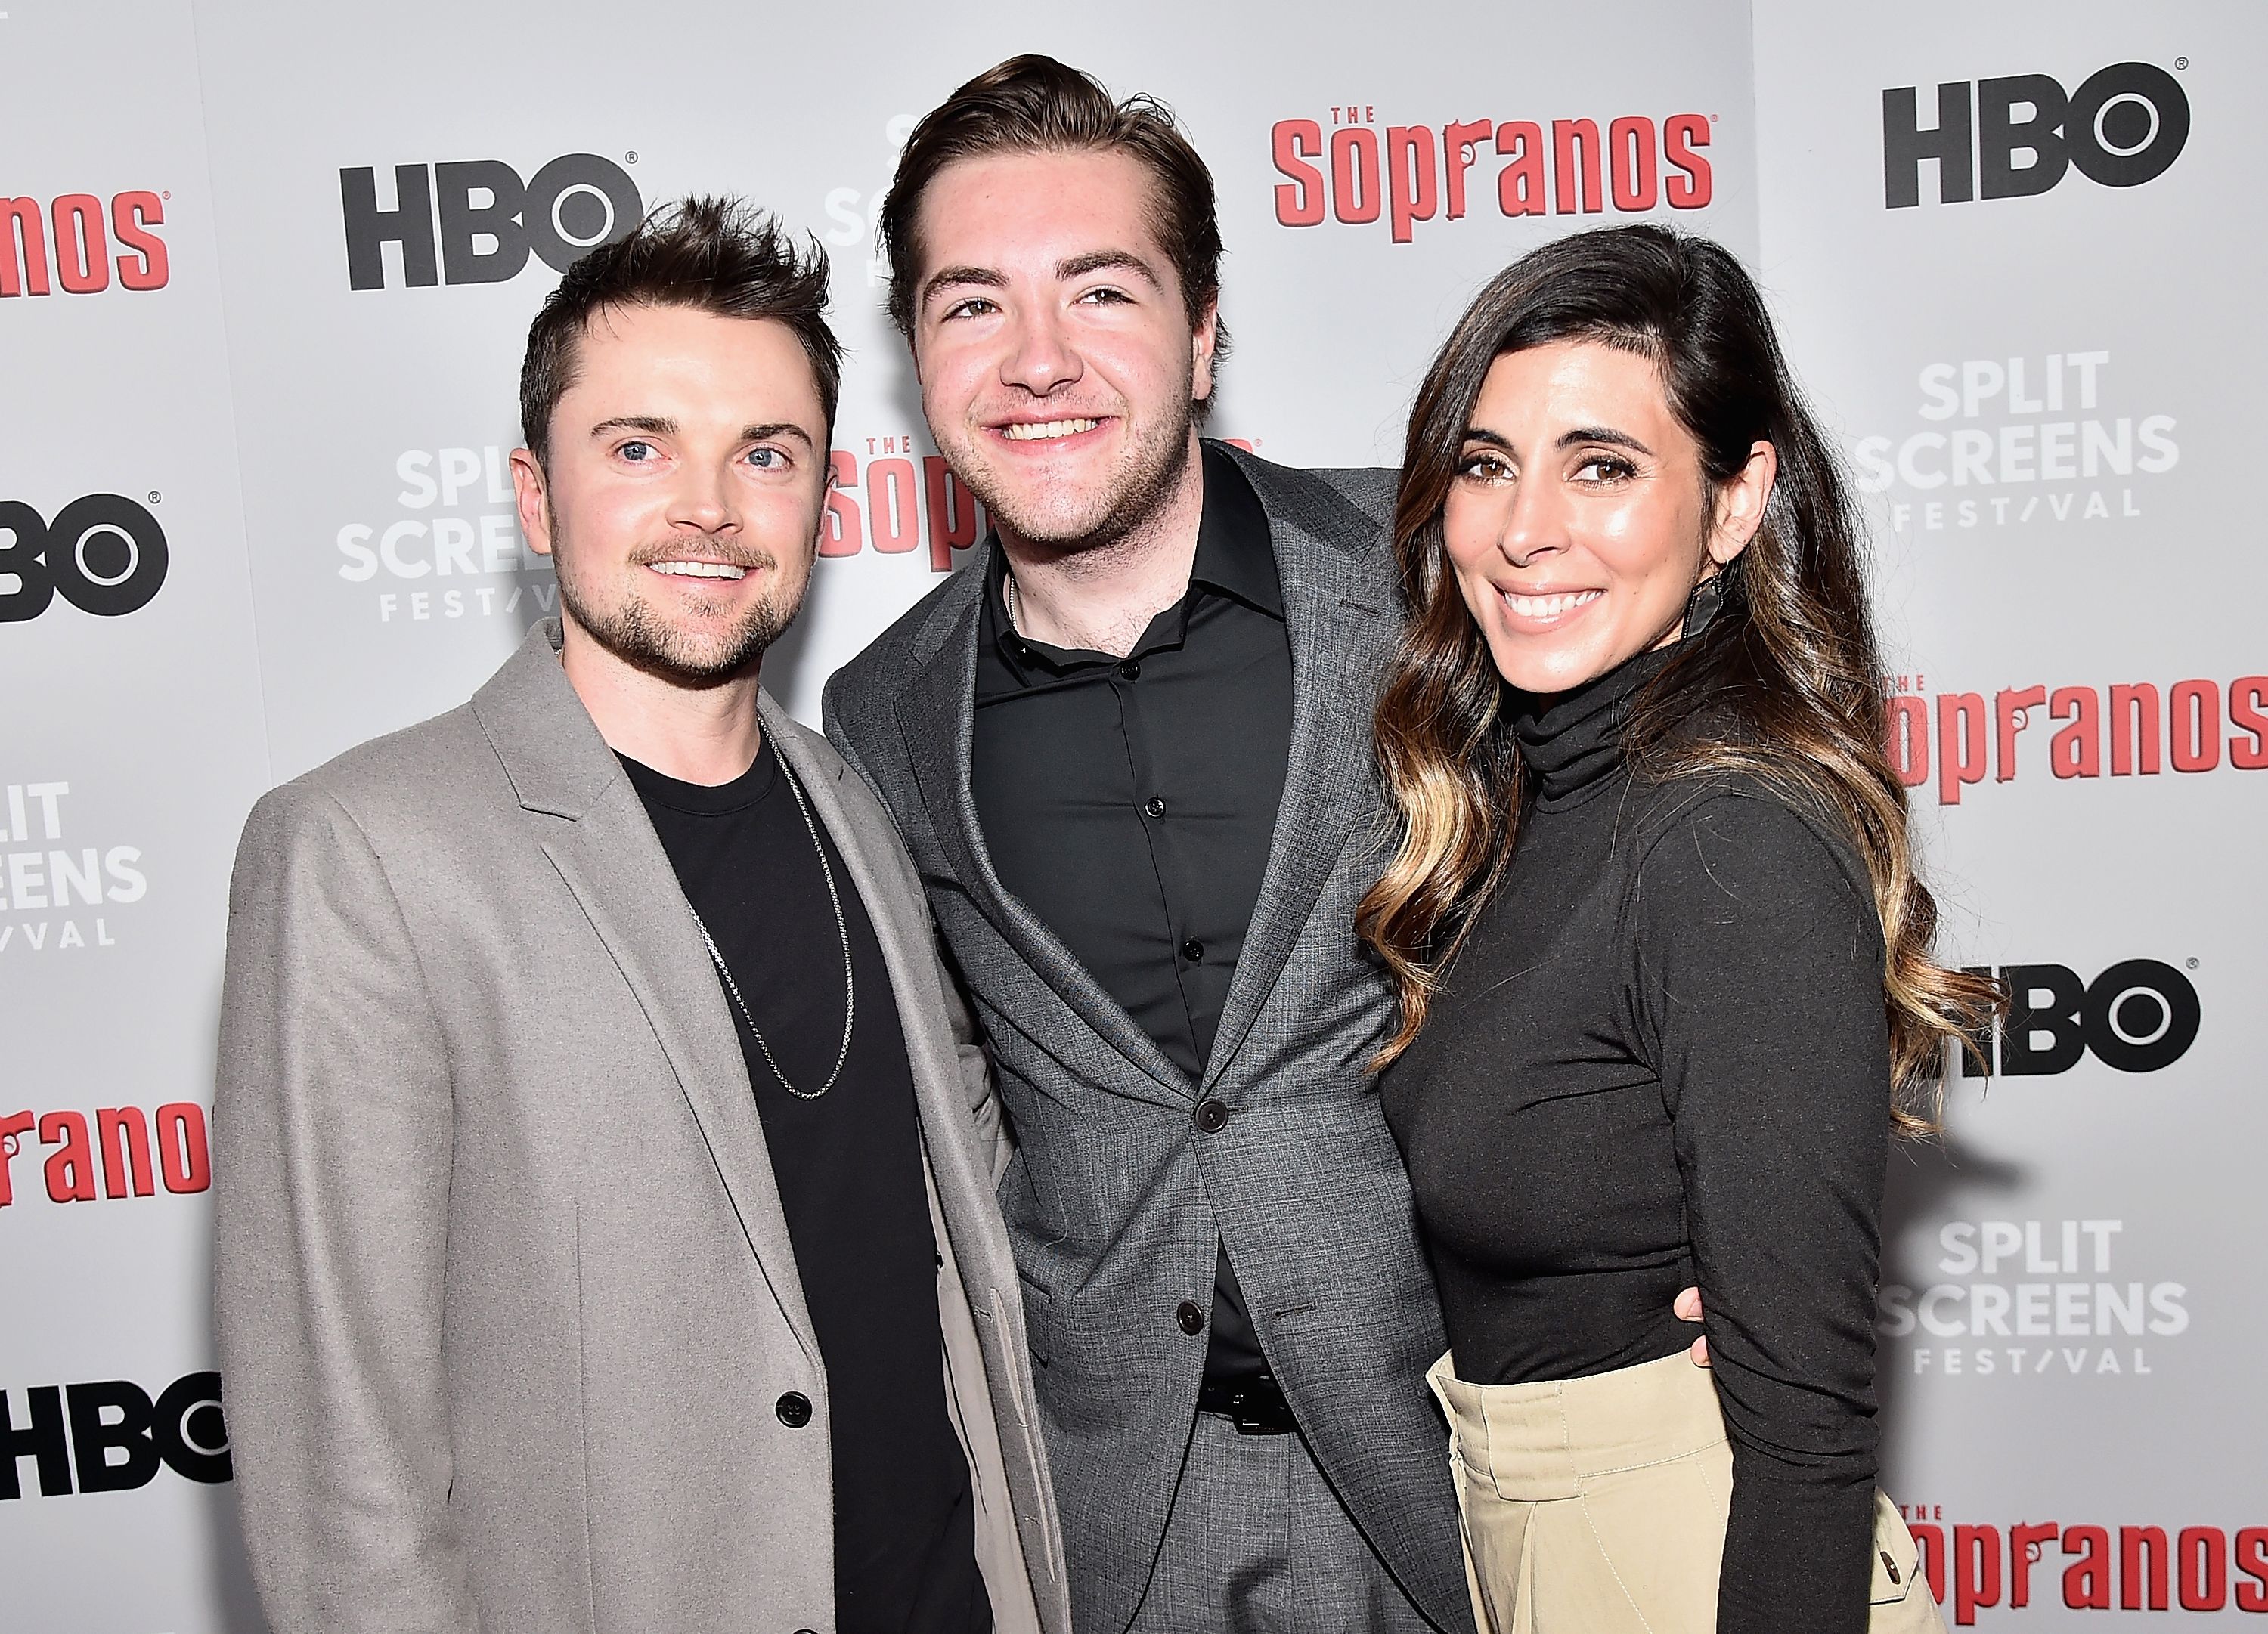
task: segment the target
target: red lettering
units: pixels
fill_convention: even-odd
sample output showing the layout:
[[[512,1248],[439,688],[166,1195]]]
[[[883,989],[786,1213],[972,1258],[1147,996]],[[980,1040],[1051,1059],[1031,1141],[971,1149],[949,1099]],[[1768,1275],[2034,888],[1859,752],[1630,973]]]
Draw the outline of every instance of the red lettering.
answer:
[[[2050,752],[2051,769],[2058,778],[2094,777],[2101,775],[2101,733],[2097,695],[2092,688],[2066,687],[2055,690],[2050,703],[2051,717],[2058,721],[2070,721],[2052,736]]]
[[[2122,1609],[2144,1609],[2143,1594],[2146,1584],[2149,1609],[2161,1610],[2169,1608],[2167,1558],[2168,1539],[2162,1527],[2122,1527],[2119,1531],[2119,1603]]]
[[[1941,805],[1959,804],[1962,785],[1983,781],[1986,769],[1985,716],[1983,696],[1971,693],[1939,694],[1937,717],[1938,754],[1938,790]]]
[[[1615,120],[1609,127],[1608,141],[1611,195],[1616,210],[1644,211],[1654,209],[1657,195],[1654,125],[1649,118],[1632,116]]]
[[[1946,1587],[1945,1538],[1942,1527],[1933,1524],[1910,1524],[1909,1530],[1916,1540],[1924,1574],[1931,1586],[1933,1597],[1941,1605],[1945,1600]]]
[[[97,1196],[87,1122],[84,1115],[72,1110],[48,1113],[40,1119],[37,1134],[45,1145],[61,1144],[62,1149],[46,1159],[44,1172],[48,1196],[56,1203],[95,1200]]]
[[[880,553],[898,554],[911,551],[919,541],[919,518],[916,509],[917,487],[912,461],[899,456],[873,460],[869,465],[866,480],[867,509],[872,547]]]
[[[1578,211],[1578,180],[1580,184],[1580,210],[1583,213],[1597,213],[1602,210],[1600,135],[1596,121],[1587,119],[1553,121],[1554,204],[1557,214],[1570,214]]]
[[[20,1149],[20,1137],[34,1130],[36,1118],[30,1110],[0,1117],[0,1207],[9,1206],[13,1201],[9,1164]]]
[[[164,287],[169,276],[168,252],[162,239],[146,230],[148,225],[164,223],[163,205],[158,195],[146,191],[132,191],[115,195],[111,205],[112,231],[129,254],[119,255],[116,264],[121,287],[131,291],[147,291]]]
[[[2170,694],[2169,727],[2170,761],[2175,771],[2188,773],[2208,771],[2219,765],[2220,698],[2218,686],[2210,681],[2193,680],[2176,682]]]
[[[1958,1525],[1954,1528],[1953,1566],[1955,1624],[1964,1626],[1975,1623],[1977,1608],[1997,1606],[2001,1592],[2000,1535],[1997,1527]]]
[[[2185,1611],[2212,1611],[2222,1608],[2228,1595],[2228,1537],[2220,1528],[2207,1527],[2185,1527],[2178,1535],[2176,1553],[2178,1601]]]
[[[114,1200],[129,1196],[129,1181],[132,1196],[148,1196],[155,1194],[147,1123],[139,1108],[99,1108],[94,1117],[101,1153],[105,1196]]]
[[[107,287],[110,273],[102,201],[89,194],[59,195],[52,203],[51,213],[57,278],[66,292],[95,293]]]
[[[1921,698],[1901,694],[1888,699],[1886,753],[1903,785],[1914,788],[1927,780],[1930,752],[1927,708]]]
[[[939,573],[951,570],[953,550],[968,548],[977,538],[978,509],[973,495],[951,471],[943,459],[933,455],[923,459],[929,530],[931,566]]]
[[[1432,219],[1438,206],[1439,194],[1434,135],[1430,126],[1389,126],[1387,130],[1387,172],[1391,200],[1391,231],[1394,242],[1404,244],[1412,240],[1414,221]]]
[[[2045,1544],[2055,1541],[2060,1527],[2055,1523],[2029,1524],[2021,1522],[2010,1529],[2010,1589],[2008,1604],[2014,1608],[2029,1605],[2030,1568],[2037,1563]]]
[[[2236,1583],[2235,1590],[2235,1602],[2240,1610],[2250,1613],[2268,1612],[2268,1527],[2247,1527],[2237,1532],[2235,1544],[2235,1568],[2256,1581]]]
[[[46,227],[38,199],[31,197],[15,197],[0,200],[0,210],[5,214],[7,241],[0,246],[0,298],[22,295],[45,296],[50,292]]]
[[[1279,173],[1290,180],[1274,188],[1276,217],[1280,224],[1293,227],[1312,226],[1322,223],[1325,213],[1323,177],[1319,168],[1305,161],[1320,157],[1323,151],[1321,127],[1316,121],[1307,120],[1278,121],[1272,128],[1273,158]]]
[[[1490,121],[1452,123],[1444,129],[1444,156],[1447,170],[1447,219],[1461,219],[1466,212],[1465,173],[1475,159],[1477,144],[1491,136],[1492,127]]]
[[[1679,173],[1668,176],[1664,191],[1667,201],[1673,209],[1687,210],[1701,208],[1711,202],[1713,188],[1712,170],[1708,161],[1693,150],[1711,144],[1712,136],[1709,120],[1697,114],[1675,114],[1665,121],[1663,129],[1665,154],[1669,165]]]
[[[2062,1551],[2066,1555],[2081,1555],[2081,1558],[2065,1569],[2063,1582],[2064,1601],[2067,1608],[2080,1609],[2109,1609],[2110,1603],[2110,1538],[2107,1530],[2102,1527],[2082,1526],[2066,1528],[2062,1537]]]
[[[2043,687],[2036,686],[2020,690],[2002,689],[1995,695],[1995,710],[1998,762],[1995,781],[2007,782],[2016,776],[2016,736],[2020,727],[2018,717],[2024,711],[2044,703],[2046,696]]]
[[[2268,768],[2268,676],[2248,676],[2232,681],[2229,690],[2229,714],[2232,725],[2251,737],[2249,745],[2235,735],[2228,740],[2229,762],[2233,769],[2255,769]]]
[[[2110,692],[2111,775],[2117,776],[2133,775],[2138,768],[2137,748],[2139,744],[2139,771],[2143,775],[2157,775],[2161,769],[2159,710],[2161,697],[2154,684],[2145,682],[2133,685],[2113,685]]]
[[[863,527],[860,509],[851,492],[858,481],[858,463],[853,454],[836,449],[830,454],[830,487],[827,502],[827,513],[818,554],[826,558],[857,555],[863,544]]]
[[[176,1194],[194,1194],[210,1189],[210,1175],[207,1121],[203,1108],[195,1101],[162,1104],[154,1114],[155,1138],[161,1177],[167,1191]]]
[[[1381,155],[1376,132],[1366,127],[1353,127],[1335,131],[1329,144],[1334,215],[1344,224],[1363,224],[1379,220],[1381,211]]]
[[[1547,214],[1543,136],[1540,126],[1529,121],[1509,121],[1498,125],[1493,141],[1497,152],[1509,160],[1498,177],[1499,211],[1507,217]]]

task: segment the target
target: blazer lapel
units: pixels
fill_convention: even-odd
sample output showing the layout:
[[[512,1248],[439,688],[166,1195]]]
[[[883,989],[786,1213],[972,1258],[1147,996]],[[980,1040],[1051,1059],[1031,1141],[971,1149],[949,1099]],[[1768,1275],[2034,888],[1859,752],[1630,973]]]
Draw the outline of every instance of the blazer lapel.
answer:
[[[542,848],[584,910],[651,1024],[697,1122],[761,1273],[813,1365],[821,1364],[736,1027],[674,872],[634,789],[565,680],[556,659],[556,622],[534,629],[519,653],[475,699],[475,707],[525,807],[570,820]]]
[[[1293,718],[1286,780],[1262,888],[1231,984],[1204,1080],[1208,1089],[1225,1074],[1280,976],[1359,815],[1373,806],[1371,770],[1376,666],[1371,657],[1394,636],[1398,615],[1375,573],[1360,570],[1378,543],[1380,529],[1352,505],[1304,475],[1251,460],[1240,460],[1267,512],[1283,591],[1292,666]]]
[[[1195,1099],[1195,1088],[1052,931],[998,880],[985,847],[968,776],[973,754],[976,647],[986,562],[979,559],[960,570],[970,590],[941,607],[924,638],[936,644],[916,651],[917,664],[895,708],[925,810],[950,870],[978,910],[1041,980],[1097,1035],[1179,1102]],[[1012,1014],[1035,1041],[1046,1049],[1055,1023],[1037,993],[1015,982],[985,992],[987,1001]]]

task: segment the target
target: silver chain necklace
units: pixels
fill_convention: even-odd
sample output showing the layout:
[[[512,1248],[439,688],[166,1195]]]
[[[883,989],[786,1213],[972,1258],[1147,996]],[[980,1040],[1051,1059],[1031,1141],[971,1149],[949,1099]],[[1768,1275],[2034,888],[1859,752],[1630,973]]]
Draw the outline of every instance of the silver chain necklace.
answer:
[[[845,1012],[842,1041],[833,1069],[819,1089],[806,1092],[797,1088],[787,1078],[770,1049],[710,930],[688,901],[688,911],[735,1005],[748,1027],[773,1075],[793,1098],[814,1101],[833,1088],[844,1065],[851,1041],[855,1003],[855,982],[850,945],[836,880],[805,795],[784,755],[775,751],[775,758],[791,790],[819,858],[843,949]]]

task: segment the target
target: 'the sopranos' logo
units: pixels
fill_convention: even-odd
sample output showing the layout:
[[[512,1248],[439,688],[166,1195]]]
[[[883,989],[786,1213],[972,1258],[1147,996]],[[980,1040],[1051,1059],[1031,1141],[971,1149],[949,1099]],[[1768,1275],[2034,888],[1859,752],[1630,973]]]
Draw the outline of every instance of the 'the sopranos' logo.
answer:
[[[2231,1606],[2245,1613],[2268,1613],[2268,1527],[2127,1525],[2108,1526],[2048,1520],[2018,1521],[2004,1528],[1993,1524],[1952,1524],[1948,1541],[1945,1504],[1910,1503],[1900,1505],[1920,1549],[1923,1568],[1934,1598],[1951,1609],[1957,1628],[1975,1624],[1979,1608],[2027,1608],[2037,1594],[2042,1608],[2084,1611],[2220,1612]],[[2058,1558],[2046,1557],[2049,1546],[2057,1547]]]
[[[2222,682],[2201,676],[2179,680],[2164,688],[2154,683],[2003,686],[1993,692],[1931,690],[1923,673],[1885,677],[1888,698],[1886,753],[1895,772],[1908,788],[1934,784],[1940,805],[1961,805],[1964,791],[1992,777],[1995,784],[2039,777],[2043,766],[2058,781],[2128,777],[2192,774],[2268,769],[2268,674],[2255,673]],[[2027,752],[2021,747],[2022,735],[2037,728],[2047,735]]]
[[[184,1375],[153,1397],[140,1386],[124,1379],[0,1391],[0,1501],[25,1497],[18,1465],[24,1459],[33,1461],[39,1495],[44,1498],[130,1490],[149,1484],[162,1466],[191,1481],[217,1484],[232,1480],[232,1467],[217,1373],[206,1371]]]
[[[200,1103],[183,1101],[159,1105],[152,1116],[134,1106],[97,1108],[91,1115],[70,1108],[38,1113],[29,1108],[0,1115],[0,1210],[16,1203],[14,1159],[26,1154],[33,1136],[48,1149],[40,1170],[47,1197],[56,1204],[155,1196],[161,1180],[166,1192],[177,1196],[202,1193],[210,1187],[210,1167],[207,1115]]]
[[[350,285],[357,291],[386,287],[383,244],[399,246],[403,283],[416,286],[503,282],[520,274],[531,253],[561,273],[586,251],[629,235],[644,215],[644,200],[622,167],[598,155],[575,152],[553,159],[524,181],[512,165],[491,159],[394,166],[394,208],[379,207],[373,168],[342,168],[339,173]]]
[[[1939,201],[1948,203],[2043,194],[2058,185],[2071,167],[2105,187],[2129,188],[2154,180],[2172,165],[2186,144],[2191,126],[2191,105],[2174,76],[2149,63],[2127,62],[2101,69],[2069,94],[2054,77],[2036,73],[1938,85],[1935,128],[1921,129],[1915,85],[1881,92],[1885,202],[1890,210],[1918,205],[1922,163],[1937,162]]]
[[[114,276],[120,290],[140,292],[165,287],[169,277],[166,244],[150,229],[166,219],[160,194],[145,190],[116,193],[107,202],[92,194],[58,195],[45,209],[37,196],[0,198],[0,298],[48,295],[55,288],[70,294],[95,294],[111,287]],[[113,256],[108,238],[114,235],[123,252]]]
[[[156,595],[166,575],[170,558],[166,536],[152,515],[142,504],[118,494],[88,495],[62,506],[50,524],[29,503],[0,499],[0,622],[29,621],[46,612],[56,593],[78,610],[101,616],[116,616],[137,611]]]
[[[1286,227],[1315,227],[1329,217],[1348,226],[1387,222],[1392,243],[1411,243],[1416,222],[1465,217],[1483,149],[1500,161],[1477,188],[1503,217],[1648,212],[1664,204],[1674,210],[1699,209],[1712,201],[1714,176],[1703,150],[1712,142],[1711,119],[1700,114],[1624,117],[1554,119],[1548,139],[1540,121],[1486,119],[1379,127],[1373,105],[1330,107],[1329,130],[1317,119],[1284,119],[1271,126],[1272,157],[1285,181],[1274,187],[1275,219]]]

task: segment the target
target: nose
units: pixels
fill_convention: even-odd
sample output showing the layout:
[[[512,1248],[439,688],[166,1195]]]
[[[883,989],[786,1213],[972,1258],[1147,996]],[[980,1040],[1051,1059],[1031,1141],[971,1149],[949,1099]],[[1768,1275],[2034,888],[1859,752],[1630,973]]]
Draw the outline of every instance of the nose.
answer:
[[[1000,378],[1005,385],[1020,387],[1036,396],[1044,396],[1083,377],[1083,361],[1069,340],[1059,312],[1044,305],[1019,314],[1013,324],[1012,345],[1003,362]]]
[[[668,497],[668,520],[674,528],[696,531],[703,534],[730,536],[737,533],[740,524],[735,489],[725,469],[689,459],[681,467]]]
[[[1548,480],[1528,478],[1517,482],[1503,513],[1497,542],[1499,552],[1516,568],[1525,569],[1542,559],[1567,547],[1567,509],[1562,491]]]

